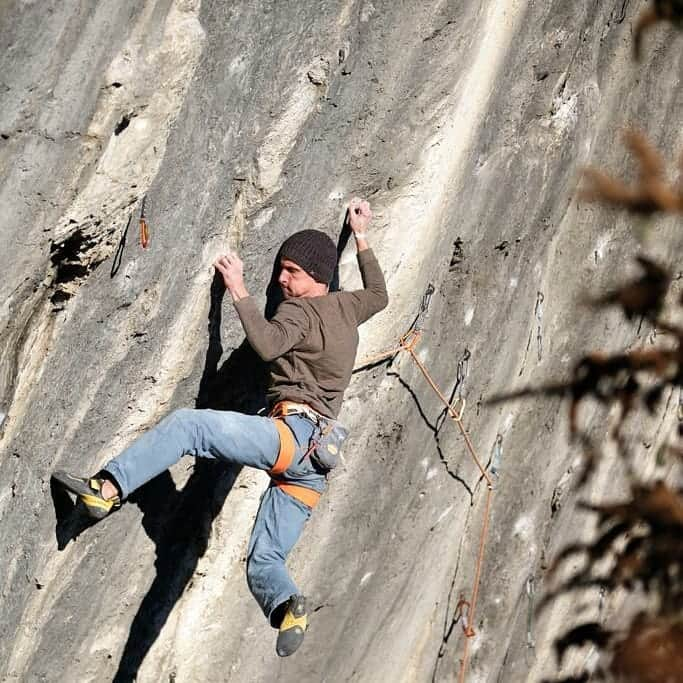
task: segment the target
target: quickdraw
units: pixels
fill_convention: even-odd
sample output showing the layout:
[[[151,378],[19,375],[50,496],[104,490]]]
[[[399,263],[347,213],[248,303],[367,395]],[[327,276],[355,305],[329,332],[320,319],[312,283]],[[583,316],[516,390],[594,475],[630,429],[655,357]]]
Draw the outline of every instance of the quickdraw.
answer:
[[[502,434],[498,433],[495,440],[491,458],[490,471],[493,476],[499,477],[502,463],[503,453],[503,438]]]
[[[149,228],[145,218],[145,214],[146,194],[142,200],[140,218],[139,217],[140,239],[140,243],[143,249],[148,249],[150,242],[150,237]]]
[[[462,619],[462,626],[464,635],[468,638],[474,637],[475,633],[470,624],[469,617],[471,606],[470,602],[466,600],[463,594],[461,593],[457,604],[455,610],[453,621],[456,623]]]
[[[449,415],[459,428],[471,457],[487,484],[487,492],[471,599],[467,602],[462,596],[456,608],[456,619],[462,616],[466,637],[463,656],[460,662],[458,681],[464,683],[468,663],[470,639],[477,634],[472,627],[478,597],[486,542],[488,532],[493,491],[493,479],[479,459],[469,436],[463,424],[462,419],[466,404],[463,396],[459,394],[455,402],[450,402],[436,384],[424,364],[417,355],[415,350],[420,340],[434,288],[430,282],[422,299],[418,313],[413,323],[393,349],[364,360],[353,372],[357,372],[387,360],[392,361],[402,351],[407,352],[446,408]],[[469,358],[469,351],[466,352],[461,370],[461,383],[467,373],[467,362]]]

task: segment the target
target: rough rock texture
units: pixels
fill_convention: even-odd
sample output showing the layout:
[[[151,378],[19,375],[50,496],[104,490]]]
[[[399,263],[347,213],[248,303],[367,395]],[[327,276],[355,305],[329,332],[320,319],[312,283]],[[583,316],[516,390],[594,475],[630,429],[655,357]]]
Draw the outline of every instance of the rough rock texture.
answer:
[[[639,245],[632,221],[619,212],[576,203],[578,169],[589,162],[631,176],[633,167],[617,133],[626,122],[637,124],[673,160],[682,146],[682,37],[663,24],[646,34],[644,62],[631,62],[632,25],[644,2],[399,2],[386,0],[210,2],[206,0],[12,1],[0,7],[0,202],[3,229],[0,256],[0,558],[0,677],[4,680],[276,681],[454,681],[463,647],[462,628],[451,624],[459,593],[471,591],[485,490],[457,432],[408,356],[354,375],[342,417],[353,429],[345,466],[336,473],[289,564],[313,606],[312,626],[301,651],[287,661],[275,658],[274,636],[248,592],[244,576],[244,549],[266,475],[187,460],[145,487],[118,514],[89,529],[61,511],[64,500],[49,488],[50,473],[57,468],[89,473],[171,409],[190,405],[257,410],[262,369],[246,346],[236,316],[212,279],[211,260],[226,247],[241,251],[250,288],[264,300],[277,247],[285,236],[306,225],[338,237],[346,198],[367,195],[375,208],[372,241],[387,275],[391,306],[363,329],[359,359],[391,347],[410,324],[429,281],[436,287],[419,354],[448,396],[466,398],[465,423],[484,461],[494,456],[499,467],[468,681],[531,681],[556,670],[550,644],[556,628],[570,624],[572,603],[562,600],[538,620],[532,615],[549,560],[560,545],[591,529],[590,518],[572,507],[577,453],[566,446],[566,416],[559,400],[537,400],[493,409],[481,402],[496,391],[566,375],[575,356],[589,348],[648,344],[652,329],[586,310],[578,301],[631,272]],[[676,269],[683,240],[680,220],[659,218],[649,223],[648,251]],[[676,394],[641,428],[652,453],[675,421]],[[588,496],[615,495],[623,488],[623,472],[615,465],[601,469]],[[602,619],[615,609],[616,600],[594,593],[579,602]],[[144,195],[152,247],[142,251],[135,232]],[[340,263],[343,287],[358,284],[352,245]],[[565,672],[593,656],[586,649],[566,661]],[[590,424],[602,435],[610,422],[597,410]]]

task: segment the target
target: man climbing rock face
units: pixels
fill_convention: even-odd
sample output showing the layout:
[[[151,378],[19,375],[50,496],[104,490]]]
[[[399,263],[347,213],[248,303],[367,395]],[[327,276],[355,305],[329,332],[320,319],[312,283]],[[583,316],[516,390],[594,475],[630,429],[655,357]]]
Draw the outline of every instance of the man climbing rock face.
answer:
[[[349,204],[349,225],[355,237],[364,289],[354,291],[328,293],[337,260],[337,248],[328,236],[316,230],[303,230],[291,236],[281,245],[278,282],[285,298],[270,321],[265,319],[244,285],[242,262],[235,253],[220,256],[214,264],[231,296],[249,342],[259,356],[271,364],[267,397],[270,408],[269,417],[227,411],[181,409],[173,412],[110,462],[93,478],[79,478],[60,470],[53,477],[72,492],[93,518],[100,519],[119,506],[133,491],[177,462],[185,453],[258,468],[270,473],[271,483],[262,497],[249,544],[247,558],[247,581],[252,593],[273,627],[278,628],[277,655],[289,656],[302,644],[307,624],[306,602],[291,578],[284,563],[326,486],[326,475],[334,465],[346,431],[336,420],[344,392],[350,381],[358,343],[357,327],[387,305],[386,285],[380,267],[366,240],[372,214],[368,202],[354,197]]]

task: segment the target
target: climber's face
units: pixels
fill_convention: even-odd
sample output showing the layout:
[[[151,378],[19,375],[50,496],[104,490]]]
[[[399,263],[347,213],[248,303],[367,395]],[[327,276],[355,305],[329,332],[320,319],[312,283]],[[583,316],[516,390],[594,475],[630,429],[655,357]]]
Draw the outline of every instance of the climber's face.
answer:
[[[285,299],[294,298],[304,298],[324,295],[327,291],[327,286],[316,281],[313,277],[294,262],[288,259],[282,259],[280,263],[280,273],[278,278],[278,282],[284,295]]]

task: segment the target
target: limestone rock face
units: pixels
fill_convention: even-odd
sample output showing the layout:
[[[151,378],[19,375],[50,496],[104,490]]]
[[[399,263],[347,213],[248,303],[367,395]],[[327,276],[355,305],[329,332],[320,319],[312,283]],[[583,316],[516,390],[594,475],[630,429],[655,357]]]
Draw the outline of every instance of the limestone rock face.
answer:
[[[533,611],[550,559],[564,543],[591,531],[591,519],[573,507],[577,451],[566,446],[566,412],[558,398],[488,407],[484,399],[502,390],[568,376],[573,359],[589,349],[647,344],[652,329],[590,312],[579,301],[630,274],[639,244],[633,220],[616,211],[577,202],[575,192],[581,167],[590,163],[631,178],[634,169],[618,134],[625,123],[641,127],[673,163],[681,146],[683,38],[664,24],[647,32],[642,63],[631,61],[632,25],[646,2],[399,2],[384,0],[210,2],[206,0],[10,1],[0,7],[2,46],[0,53],[0,273],[0,680],[9,681],[133,680],[146,681],[455,681],[465,638],[453,619],[459,594],[471,594],[486,489],[460,435],[409,356],[354,374],[341,417],[352,430],[344,459],[289,563],[312,608],[311,627],[301,651],[285,661],[274,656],[274,635],[248,592],[244,572],[247,539],[267,476],[188,459],[140,490],[120,512],[86,529],[49,485],[53,469],[91,473],[164,415],[181,406],[258,410],[264,370],[246,345],[237,317],[212,276],[212,259],[229,248],[243,255],[249,289],[264,303],[277,249],[284,237],[303,227],[319,228],[338,239],[348,198],[368,196],[375,214],[370,238],[388,280],[390,306],[362,328],[358,360],[392,347],[412,323],[429,282],[435,287],[418,354],[448,397],[466,401],[463,421],[484,463],[492,459],[498,469],[467,681],[533,681],[553,672],[552,633],[571,622],[573,603],[561,601],[537,618]],[[648,251],[676,270],[683,239],[679,219],[658,218],[648,223]],[[676,417],[677,396],[640,427],[652,448],[665,438]],[[585,496],[617,495],[625,486],[623,471],[615,463],[601,470]],[[353,244],[339,262],[342,287],[359,286]],[[615,608],[612,599],[594,592],[581,597],[585,608],[602,618]],[[137,228],[143,200],[152,244],[141,248]],[[604,435],[609,416],[588,411],[582,418]],[[591,655],[586,650],[564,664],[567,672]]]

